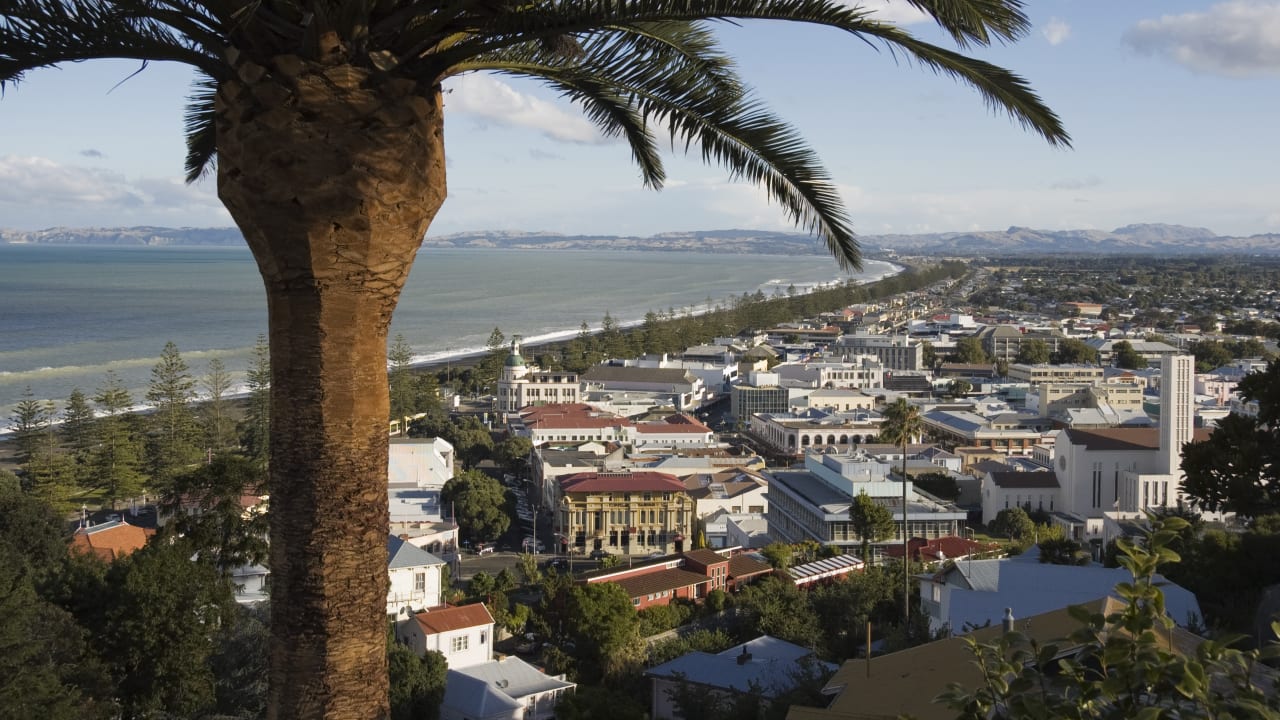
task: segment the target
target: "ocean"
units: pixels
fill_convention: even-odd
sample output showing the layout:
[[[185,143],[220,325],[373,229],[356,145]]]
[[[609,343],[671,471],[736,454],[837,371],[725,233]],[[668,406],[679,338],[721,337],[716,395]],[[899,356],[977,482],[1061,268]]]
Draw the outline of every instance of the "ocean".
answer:
[[[153,366],[167,340],[174,342],[196,377],[204,373],[209,359],[218,355],[238,379],[246,368],[256,337],[266,331],[265,294],[249,251],[243,248],[57,246],[0,244],[0,433],[4,430],[28,385],[36,398],[61,404],[76,386],[91,397],[109,369],[121,376],[137,402],[141,402]],[[636,323],[650,310],[695,308],[761,289],[767,296],[794,284],[799,290],[848,278],[828,256],[735,255],[685,252],[625,252],[426,248],[420,253],[393,320],[392,335],[402,333],[422,362],[481,351],[494,327],[532,342],[573,336],[584,322],[597,329],[606,311],[618,322]],[[871,281],[897,270],[889,263],[868,260],[856,280]]]

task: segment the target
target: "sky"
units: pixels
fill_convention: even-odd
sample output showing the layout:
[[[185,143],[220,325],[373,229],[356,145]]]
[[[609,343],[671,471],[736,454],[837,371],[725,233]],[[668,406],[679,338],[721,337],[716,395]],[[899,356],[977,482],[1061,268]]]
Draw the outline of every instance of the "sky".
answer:
[[[801,132],[833,175],[859,234],[997,230],[1014,225],[1045,229],[1110,229],[1133,223],[1168,223],[1204,227],[1228,236],[1280,231],[1280,0],[1123,0],[1034,0],[1026,8],[1034,29],[1016,44],[977,49],[973,54],[1021,73],[1063,119],[1074,147],[1057,149],[986,106],[975,91],[836,30],[800,24],[752,23],[717,30],[758,97]],[[468,75],[446,83],[446,138],[449,197],[428,234],[491,230],[632,235],[732,228],[791,230],[784,212],[755,187],[732,181],[724,170],[680,153],[667,156],[668,182],[660,193],[644,187],[623,143],[603,138],[575,107],[538,84],[489,75]],[[0,98],[0,228],[160,226],[230,226],[211,179],[183,184],[183,110],[192,75],[184,66],[152,64],[138,74],[136,62],[99,61],[33,72]],[[902,0],[869,0],[862,4],[932,43],[949,44],[937,28]]]

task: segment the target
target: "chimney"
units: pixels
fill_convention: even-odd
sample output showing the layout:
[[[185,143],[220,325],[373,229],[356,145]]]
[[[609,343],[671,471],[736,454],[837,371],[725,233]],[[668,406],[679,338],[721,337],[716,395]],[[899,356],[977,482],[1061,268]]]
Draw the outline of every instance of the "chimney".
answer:
[[[1015,620],[1012,611],[1012,609],[1007,607],[1004,612],[1004,616],[1002,622],[1002,627],[1003,633],[1008,633],[1014,631],[1015,627]]]
[[[752,660],[752,656],[747,650],[747,646],[743,645],[741,654],[737,658],[737,663],[740,665],[744,665]]]

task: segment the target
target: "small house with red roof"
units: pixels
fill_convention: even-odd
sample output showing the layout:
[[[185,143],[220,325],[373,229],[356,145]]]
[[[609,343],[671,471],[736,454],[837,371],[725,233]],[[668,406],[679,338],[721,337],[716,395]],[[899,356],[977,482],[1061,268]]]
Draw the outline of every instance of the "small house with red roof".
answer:
[[[155,534],[155,529],[135,526],[121,520],[115,520],[78,529],[71,539],[70,548],[74,551],[91,555],[108,562],[124,557],[145,546],[149,538]]]
[[[482,602],[463,606],[442,606],[428,609],[396,623],[396,638],[421,656],[431,649],[442,653],[452,670],[486,663],[492,659],[495,620]]]
[[[578,473],[558,478],[554,500],[554,528],[564,553],[571,547],[582,553],[600,550],[616,554],[641,554],[649,552],[681,552],[692,535],[694,503],[680,479],[670,474],[648,471],[629,471],[615,472],[597,471]]]

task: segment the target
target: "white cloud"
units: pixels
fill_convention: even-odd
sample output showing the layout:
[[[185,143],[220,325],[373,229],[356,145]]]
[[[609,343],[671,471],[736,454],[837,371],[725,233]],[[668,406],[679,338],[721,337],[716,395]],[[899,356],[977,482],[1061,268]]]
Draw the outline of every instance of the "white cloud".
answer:
[[[216,197],[213,181],[188,185],[178,178],[159,178],[147,177],[131,180],[122,174],[103,169],[60,164],[47,158],[11,155],[0,158],[0,216],[4,217],[7,225],[22,227],[79,224],[98,226],[120,224],[162,224],[166,222],[191,225],[210,224],[225,225],[230,218]]]
[[[564,109],[556,104],[518,91],[510,85],[490,76],[481,74],[470,74],[453,79],[448,85],[450,91],[445,100],[448,109],[473,115],[498,124],[531,128],[554,140],[566,142],[593,144],[605,141],[594,126],[581,115]]]
[[[1280,0],[1231,0],[1213,5],[1207,11],[1164,16],[1158,19],[1142,20],[1126,33],[1124,39],[1128,45],[1145,54],[1165,56],[1195,71],[1236,76],[1280,72]]]
[[[901,0],[851,0],[848,4],[853,7],[861,8],[873,12],[876,19],[900,25],[908,25],[931,20],[927,14],[908,3]]]
[[[1056,46],[1067,40],[1071,33],[1071,28],[1069,24],[1061,19],[1056,17],[1051,17],[1048,22],[1041,31],[1042,35],[1046,38],[1050,45]]]

